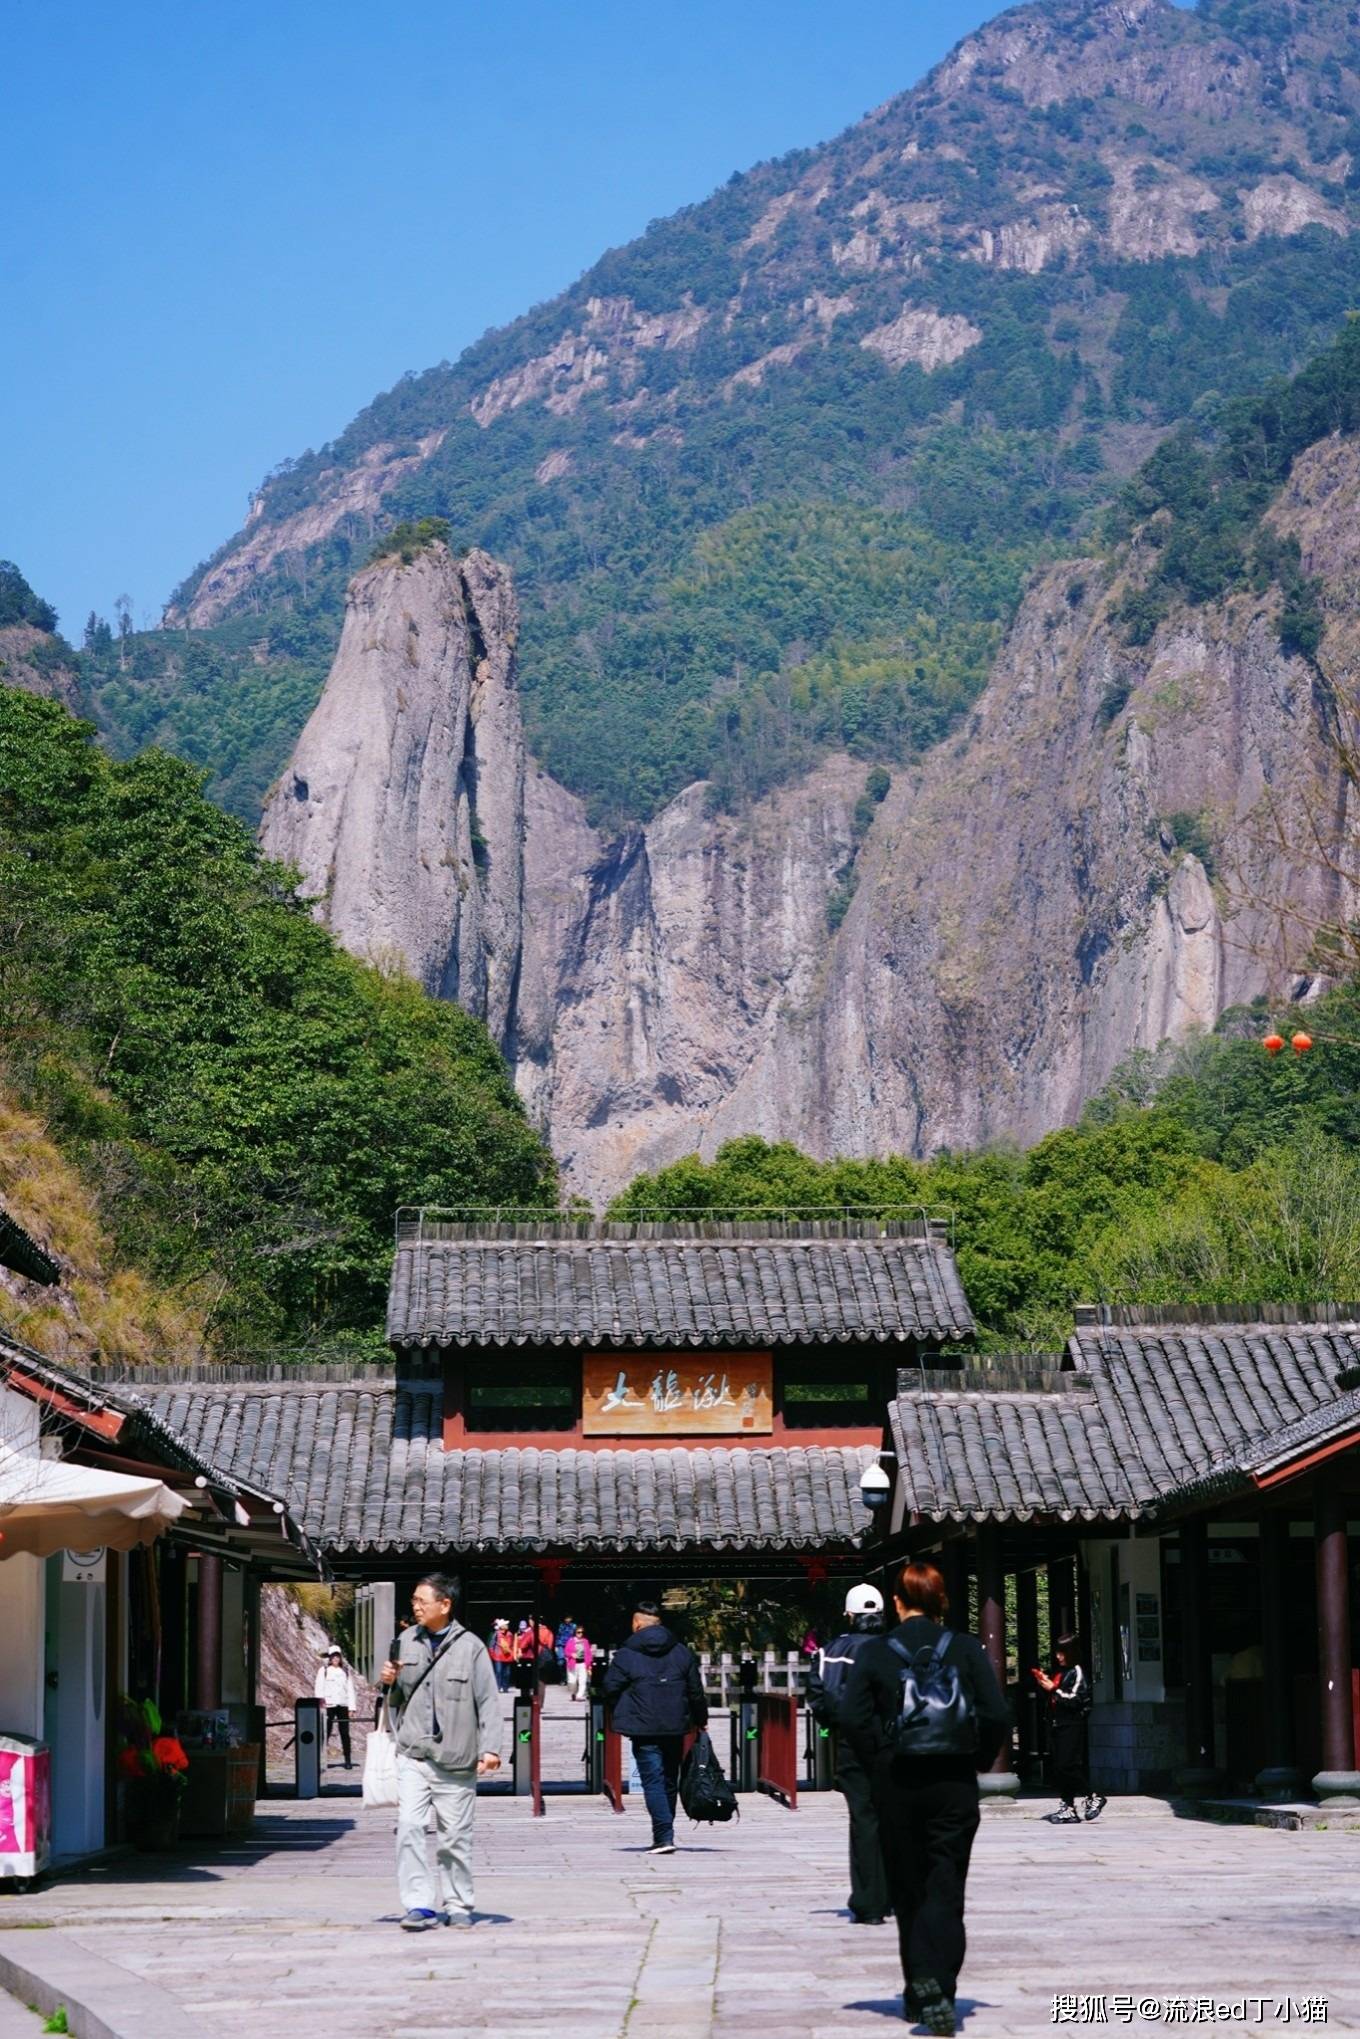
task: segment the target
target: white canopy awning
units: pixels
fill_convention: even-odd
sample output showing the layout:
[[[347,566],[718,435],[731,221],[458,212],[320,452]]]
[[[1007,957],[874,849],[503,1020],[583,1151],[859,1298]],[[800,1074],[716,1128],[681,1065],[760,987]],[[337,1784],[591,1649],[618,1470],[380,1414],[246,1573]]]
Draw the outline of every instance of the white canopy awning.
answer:
[[[184,1513],[190,1504],[162,1481],[114,1473],[16,1451],[0,1442],[0,1561],[19,1552],[45,1557],[66,1548],[105,1547],[123,1551],[149,1544]]]

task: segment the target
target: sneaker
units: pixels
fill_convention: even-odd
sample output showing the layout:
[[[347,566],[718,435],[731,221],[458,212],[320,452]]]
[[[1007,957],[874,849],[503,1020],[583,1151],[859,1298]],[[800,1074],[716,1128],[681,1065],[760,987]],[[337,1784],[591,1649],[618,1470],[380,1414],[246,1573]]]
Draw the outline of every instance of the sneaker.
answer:
[[[470,1929],[474,1922],[472,1911],[458,1909],[440,1914],[440,1918],[443,1925],[450,1928],[459,1929]]]
[[[440,1914],[432,1910],[421,1908],[413,1908],[404,1915],[399,1922],[402,1929],[409,1932],[419,1932],[433,1929],[440,1924]]]
[[[1055,1824],[1078,1824],[1082,1822],[1074,1804],[1064,1804],[1060,1809],[1045,1816],[1048,1823]]]
[[[913,1990],[916,2000],[918,2020],[931,2035],[938,2035],[938,2039],[951,2039],[956,2029],[955,2005],[938,1981],[929,1977],[920,1977],[913,1983]]]
[[[1086,1821],[1092,1821],[1098,1818],[1108,1802],[1106,1796],[1098,1794],[1093,1794],[1086,1799],[1084,1810],[1084,1817]]]
[[[646,1852],[652,1856],[672,1855],[677,1851],[674,1842],[654,1843]]]

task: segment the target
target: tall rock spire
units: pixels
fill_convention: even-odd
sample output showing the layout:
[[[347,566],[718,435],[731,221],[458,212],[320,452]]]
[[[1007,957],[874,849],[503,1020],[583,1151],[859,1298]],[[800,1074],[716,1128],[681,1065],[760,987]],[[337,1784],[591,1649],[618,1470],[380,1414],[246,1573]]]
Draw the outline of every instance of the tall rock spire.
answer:
[[[444,543],[433,543],[406,564],[395,556],[364,569],[349,586],[343,635],[326,687],[267,803],[260,834],[265,853],[297,868],[320,917],[352,952],[377,963],[396,962],[434,994],[455,1000],[480,1017],[502,1045],[512,1030],[522,928],[524,752],[514,667],[518,617],[509,573],[481,551],[456,561]]]

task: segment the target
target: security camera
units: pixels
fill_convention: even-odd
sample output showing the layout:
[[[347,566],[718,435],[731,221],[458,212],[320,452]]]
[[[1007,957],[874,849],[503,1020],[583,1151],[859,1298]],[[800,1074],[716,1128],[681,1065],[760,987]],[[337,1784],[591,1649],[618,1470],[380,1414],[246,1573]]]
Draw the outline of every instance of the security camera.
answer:
[[[888,1474],[880,1464],[872,1464],[862,1473],[859,1485],[861,1500],[870,1511],[877,1512],[887,1507],[891,1498],[891,1481]]]

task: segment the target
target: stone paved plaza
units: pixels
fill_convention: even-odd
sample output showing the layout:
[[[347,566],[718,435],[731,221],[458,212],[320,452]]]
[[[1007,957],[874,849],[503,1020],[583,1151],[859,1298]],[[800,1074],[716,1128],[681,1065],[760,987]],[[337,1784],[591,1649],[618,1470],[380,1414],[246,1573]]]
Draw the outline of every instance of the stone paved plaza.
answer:
[[[0,1954],[84,1982],[107,2008],[98,2030],[126,2039],[416,2039],[470,2031],[577,2039],[875,2035],[901,2020],[893,1928],[853,1928],[844,1916],[844,1813],[834,1796],[808,1797],[793,1814],[764,1799],[746,1799],[739,1826],[692,1836],[674,1859],[649,1860],[640,1803],[617,1817],[598,1799],[560,1796],[536,1822],[525,1800],[487,1799],[480,1808],[479,1924],[471,1935],[404,1936],[380,1917],[394,1910],[390,1816],[338,1799],[263,1807],[253,1837],[169,1861],[123,1857],[29,1897],[0,1898]],[[1114,1802],[1100,1824],[1071,1831],[1045,1825],[1042,1802],[985,1814],[970,1886],[971,1951],[962,1994],[968,2039],[1054,2030],[1053,1995],[1328,1999],[1330,2029],[1360,2032],[1359,1835],[1332,1831],[1288,1833],[1187,1822],[1152,1800]],[[39,2025],[26,2011],[0,2015],[0,2039]],[[1281,2030],[1287,2022],[1272,2005],[1265,2022]],[[1127,2030],[1159,2029],[1136,2014]]]

